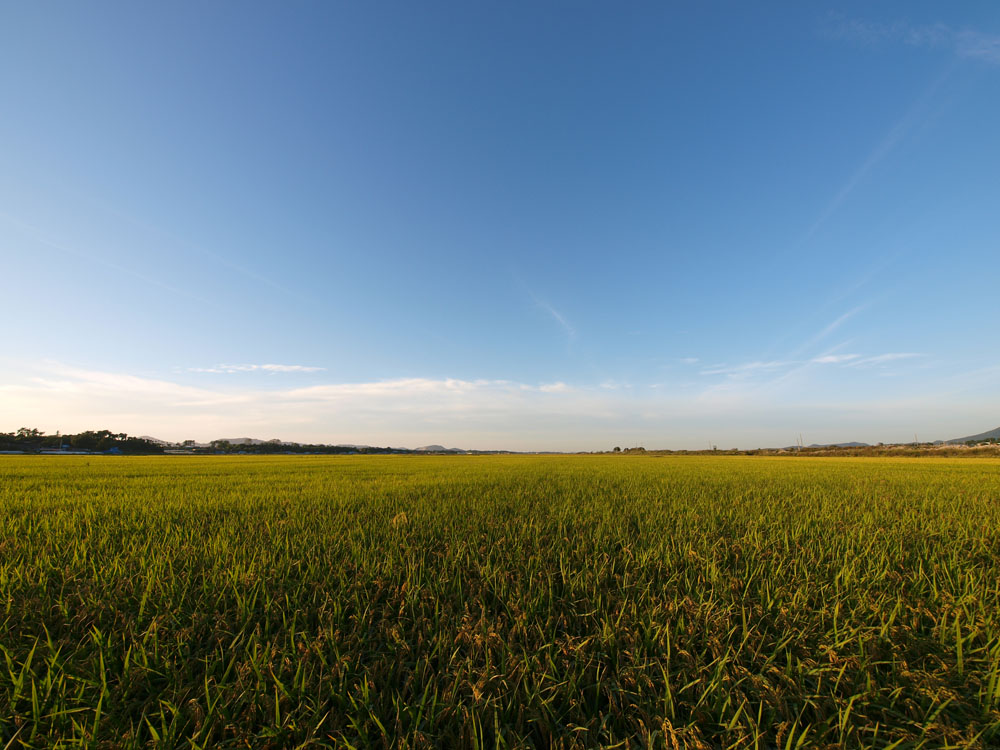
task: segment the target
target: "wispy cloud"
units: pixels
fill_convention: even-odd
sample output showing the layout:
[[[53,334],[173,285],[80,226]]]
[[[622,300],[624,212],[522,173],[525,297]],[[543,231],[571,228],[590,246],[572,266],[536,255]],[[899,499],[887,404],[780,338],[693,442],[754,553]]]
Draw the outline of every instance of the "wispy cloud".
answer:
[[[577,335],[576,331],[572,324],[568,321],[564,315],[547,302],[536,297],[533,299],[537,305],[549,314],[564,331],[570,340],[574,340]]]
[[[835,355],[831,354],[818,357],[812,359],[811,362],[818,364],[839,364],[857,359],[861,356],[857,354],[847,354]]]
[[[401,378],[369,382],[326,384],[293,389],[281,393],[280,397],[287,400],[310,401],[335,401],[360,397],[397,398],[426,398],[441,397],[460,402],[462,396],[490,391],[496,393],[501,392],[513,394],[523,391],[537,389],[530,386],[505,380],[479,380],[412,378]]]
[[[870,367],[888,364],[892,362],[926,356],[920,353],[904,352],[890,352],[876,355],[863,355],[855,353],[836,354],[828,353],[805,360],[783,360],[761,361],[757,360],[733,365],[718,365],[702,370],[701,374],[706,376],[725,375],[732,379],[745,378],[782,372],[781,379],[786,379],[789,375],[805,369],[812,365],[837,365],[849,367]]]
[[[554,382],[540,385],[538,388],[539,391],[545,393],[566,393],[571,389],[565,382]]]
[[[872,169],[886,158],[923,117],[931,98],[950,73],[948,69],[931,83],[905,114],[894,124],[827,204],[806,233],[806,239],[812,237],[838,210],[845,202],[850,195],[864,180]]]
[[[614,379],[607,379],[600,383],[599,387],[607,391],[629,390],[633,388],[633,384],[629,382],[625,382]]]
[[[774,361],[753,361],[732,366],[723,364],[713,366],[701,371],[701,375],[721,375],[738,376],[750,374],[763,371],[773,371],[785,368],[796,364],[795,362],[772,360]]]
[[[220,364],[212,367],[196,367],[188,368],[187,372],[221,374],[227,374],[251,372],[265,372],[273,374],[280,373],[311,373],[323,371],[327,368],[313,366],[274,364]]]
[[[114,424],[116,429],[174,439],[198,435],[208,439],[226,434],[258,434],[325,441],[426,444],[475,430],[480,439],[498,431],[517,440],[490,441],[470,447],[550,447],[533,440],[532,424],[564,420],[611,419],[619,412],[591,394],[562,381],[529,383],[495,379],[405,378],[367,382],[333,383],[287,388],[253,387],[240,380],[213,380],[211,386],[193,386],[158,378],[72,367],[56,362],[44,362],[23,367],[20,382],[0,384],[0,415],[17,427],[26,423],[72,431]]]
[[[797,349],[793,357],[799,356],[825,339],[841,327],[846,322],[865,309],[868,305],[859,305],[842,314],[804,342]]]
[[[878,355],[866,357],[850,362],[847,366],[854,367],[866,367],[882,365],[893,362],[926,356],[922,353],[904,352],[891,352]]]
[[[133,402],[144,402],[173,407],[209,407],[246,401],[249,397],[247,393],[221,391],[190,386],[158,378],[143,377],[124,373],[109,372],[68,366],[57,362],[43,362],[35,368],[37,374],[30,378],[25,385],[6,386],[7,392],[20,392],[27,396],[32,395],[69,401],[93,399],[95,403],[105,403],[110,399],[120,403]]]
[[[0,220],[13,227],[37,245],[77,258],[91,264],[97,264],[121,274],[126,275],[151,286],[159,288],[174,295],[193,300],[207,307],[218,307],[215,303],[197,296],[188,291],[169,285],[158,279],[107,259],[96,253],[50,239],[43,230],[8,214],[0,212]]]
[[[906,22],[882,23],[849,18],[833,15],[830,19],[827,31],[832,36],[871,45],[889,42],[901,43],[913,47],[948,50],[960,58],[977,60],[991,64],[1000,64],[1000,35],[975,29],[958,29],[944,24],[914,25]]]
[[[677,360],[682,364],[689,365],[693,365],[699,363],[699,358],[695,357],[685,357]]]
[[[522,292],[527,295],[535,306],[546,313],[564,332],[569,341],[574,341],[577,336],[577,331],[568,318],[548,301],[537,293],[519,276],[515,275],[515,282]]]
[[[1000,35],[973,29],[958,29],[942,24],[918,26],[904,22],[880,23],[848,18],[831,14],[826,32],[833,37],[873,45],[888,43],[901,43],[913,47],[949,50],[958,60],[965,59],[974,60],[1000,66]],[[931,82],[906,112],[889,130],[823,209],[806,233],[805,238],[810,238],[830,219],[875,166],[885,159],[918,123],[925,118],[930,102],[939,88],[951,74],[955,64],[947,68]]]

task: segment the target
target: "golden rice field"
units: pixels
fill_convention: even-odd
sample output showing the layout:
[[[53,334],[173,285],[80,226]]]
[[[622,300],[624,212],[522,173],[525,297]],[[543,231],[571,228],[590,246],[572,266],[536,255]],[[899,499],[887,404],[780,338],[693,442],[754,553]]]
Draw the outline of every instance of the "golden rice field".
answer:
[[[1000,460],[628,456],[92,457],[0,457],[0,748],[310,748],[549,748],[983,748],[1000,746]]]

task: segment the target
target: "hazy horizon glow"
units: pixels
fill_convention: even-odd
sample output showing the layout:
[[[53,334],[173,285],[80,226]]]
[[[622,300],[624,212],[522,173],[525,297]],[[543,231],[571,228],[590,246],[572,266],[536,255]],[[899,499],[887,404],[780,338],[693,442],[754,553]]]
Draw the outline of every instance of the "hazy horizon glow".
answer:
[[[109,429],[176,440],[249,436],[309,442],[527,450],[598,450],[639,445],[649,448],[754,448],[806,443],[951,439],[1000,426],[1000,360],[996,306],[1000,228],[1000,13],[991,8],[900,2],[881,5],[674,7],[642,2],[625,12],[602,5],[321,4],[144,7],[121,3],[49,9],[29,4],[7,8],[0,30],[0,94],[13,116],[0,118],[0,290],[13,318],[0,334],[0,431]]]
[[[22,383],[0,386],[0,398],[12,406],[6,416],[17,424],[39,426],[49,433],[109,428],[173,441],[249,437],[323,443],[357,443],[411,448],[441,442],[430,437],[445,436],[448,446],[469,449],[552,450],[604,450],[614,446],[674,449],[783,447],[803,432],[807,442],[909,442],[920,424],[939,424],[944,432],[919,436],[923,441],[963,436],[981,420],[981,404],[964,411],[940,406],[932,399],[896,394],[861,402],[810,403],[803,374],[815,361],[783,369],[766,382],[745,381],[691,388],[685,394],[657,386],[606,382],[595,386],[554,383],[527,384],[510,381],[407,378],[363,383],[324,383],[294,387],[263,382],[184,384],[180,378],[167,380],[74,368],[48,361]],[[950,381],[955,394],[993,379],[997,372],[982,372]],[[886,431],[885,422],[898,412],[910,415],[905,423]],[[31,422],[36,414],[59,414],[55,424]],[[822,427],[815,426],[816,414],[822,415]]]

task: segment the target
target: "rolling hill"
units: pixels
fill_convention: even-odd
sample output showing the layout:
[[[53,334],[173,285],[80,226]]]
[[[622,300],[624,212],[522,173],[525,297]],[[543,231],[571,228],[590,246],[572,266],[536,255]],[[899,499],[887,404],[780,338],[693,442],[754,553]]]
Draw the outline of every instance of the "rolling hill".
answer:
[[[966,437],[958,438],[945,441],[948,444],[963,444],[971,441],[974,442],[980,442],[987,441],[992,439],[996,440],[1000,440],[1000,427],[990,430],[990,431]]]

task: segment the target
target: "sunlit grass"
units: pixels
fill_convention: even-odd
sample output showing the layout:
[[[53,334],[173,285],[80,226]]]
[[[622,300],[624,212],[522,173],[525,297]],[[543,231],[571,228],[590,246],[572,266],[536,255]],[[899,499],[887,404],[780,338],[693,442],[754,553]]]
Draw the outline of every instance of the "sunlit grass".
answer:
[[[0,747],[459,747],[990,747],[1000,741],[1000,460],[587,457],[386,457],[0,458]]]

